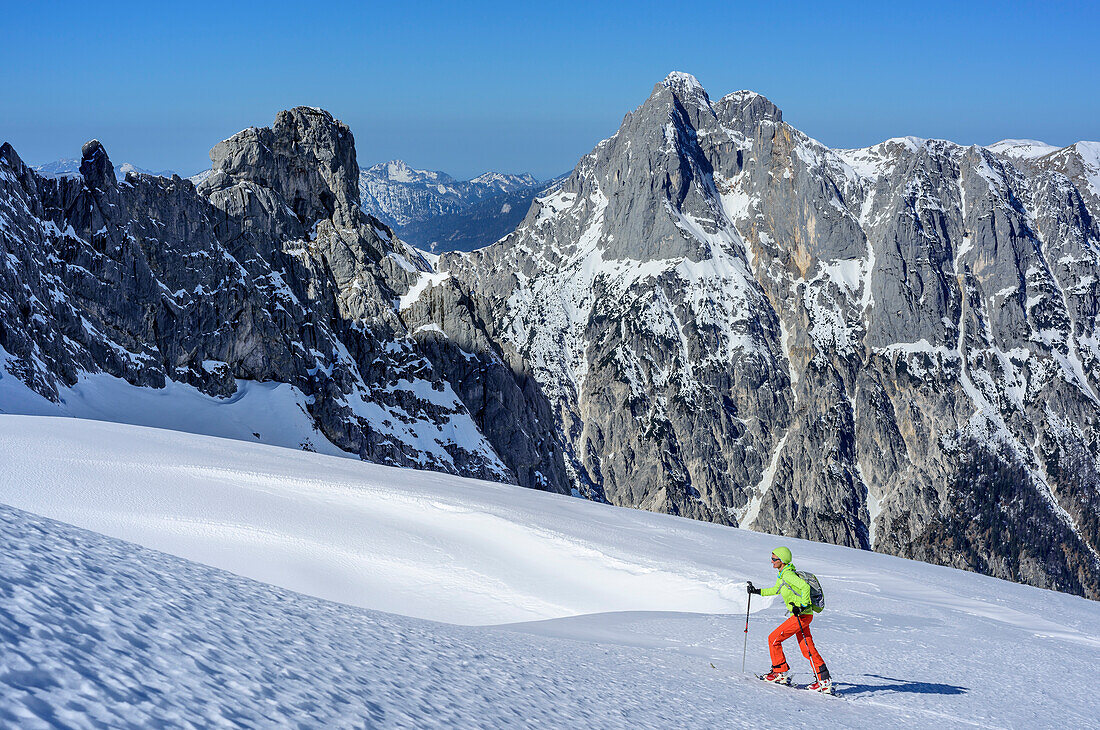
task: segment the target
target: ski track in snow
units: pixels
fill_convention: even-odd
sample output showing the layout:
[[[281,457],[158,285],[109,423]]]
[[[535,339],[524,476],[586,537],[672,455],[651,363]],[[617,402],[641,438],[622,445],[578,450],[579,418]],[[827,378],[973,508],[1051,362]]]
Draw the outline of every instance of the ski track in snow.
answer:
[[[0,590],[0,727],[625,727],[977,727],[1091,726],[1100,703],[1087,680],[1100,662],[1100,603],[985,577],[872,553],[772,536],[440,474],[397,469],[257,444],[79,419],[0,415],[0,504]],[[767,556],[777,543],[791,546],[798,566],[819,574],[829,606],[813,623],[814,636],[844,696],[834,699],[763,684],[740,672],[745,609],[744,580],[770,585]],[[747,668],[758,671],[769,665],[764,637],[783,617],[774,599],[753,599]],[[810,668],[788,641],[796,682],[810,682]]]

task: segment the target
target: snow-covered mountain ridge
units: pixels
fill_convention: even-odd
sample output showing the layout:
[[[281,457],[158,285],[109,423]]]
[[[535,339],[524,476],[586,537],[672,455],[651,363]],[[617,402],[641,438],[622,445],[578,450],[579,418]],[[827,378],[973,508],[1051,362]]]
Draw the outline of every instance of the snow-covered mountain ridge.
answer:
[[[0,565],[0,724],[23,728],[120,726],[473,727],[579,726],[617,728],[798,726],[808,717],[826,727],[1046,726],[1055,712],[1060,722],[1089,726],[1098,703],[1085,678],[1100,659],[1096,602],[898,558],[610,506],[442,474],[384,467],[261,445],[91,421],[0,415],[0,531],[5,545]],[[792,548],[797,566],[814,571],[824,584],[829,608],[813,621],[813,632],[843,695],[835,699],[763,684],[740,672],[747,581],[768,582],[767,555],[780,540]],[[753,597],[746,667],[758,671],[769,664],[765,637],[783,614],[772,599]],[[792,645],[787,651],[798,682],[809,681],[810,669]],[[38,515],[52,516],[97,531],[87,532]],[[536,616],[544,620],[489,626]]]

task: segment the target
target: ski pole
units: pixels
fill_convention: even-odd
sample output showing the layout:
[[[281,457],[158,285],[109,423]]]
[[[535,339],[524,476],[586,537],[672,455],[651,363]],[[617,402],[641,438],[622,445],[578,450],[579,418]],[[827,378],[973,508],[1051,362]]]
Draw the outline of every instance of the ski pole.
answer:
[[[751,594],[749,592],[746,609],[746,619],[744,633],[743,661],[742,670],[743,674],[745,671],[745,660],[747,652],[747,644],[749,620],[749,611],[751,604]]]
[[[801,613],[795,616],[797,622],[799,626],[799,634],[798,636],[800,644],[805,640],[806,630],[801,620]],[[810,661],[814,674],[816,680],[820,683],[821,679],[818,670],[812,659]]]

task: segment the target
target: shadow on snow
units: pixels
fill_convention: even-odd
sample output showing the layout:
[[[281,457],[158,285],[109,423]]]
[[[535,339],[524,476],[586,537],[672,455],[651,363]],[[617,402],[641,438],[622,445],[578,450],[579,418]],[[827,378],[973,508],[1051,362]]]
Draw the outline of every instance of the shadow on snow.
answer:
[[[911,681],[869,674],[862,677],[884,680],[890,684],[882,684],[836,683],[836,688],[846,696],[864,693],[897,692],[925,694],[957,695],[967,693],[969,688],[947,684]]]

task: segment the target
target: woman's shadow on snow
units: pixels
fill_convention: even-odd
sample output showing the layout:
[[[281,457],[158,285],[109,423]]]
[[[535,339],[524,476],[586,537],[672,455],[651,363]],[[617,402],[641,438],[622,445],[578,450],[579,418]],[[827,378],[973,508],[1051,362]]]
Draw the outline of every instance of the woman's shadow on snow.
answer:
[[[862,677],[884,680],[889,684],[876,684],[836,683],[837,688],[846,696],[864,693],[895,692],[926,694],[957,695],[967,693],[969,688],[947,684],[911,681],[869,674]]]

